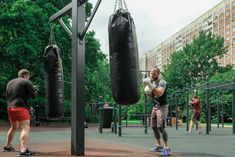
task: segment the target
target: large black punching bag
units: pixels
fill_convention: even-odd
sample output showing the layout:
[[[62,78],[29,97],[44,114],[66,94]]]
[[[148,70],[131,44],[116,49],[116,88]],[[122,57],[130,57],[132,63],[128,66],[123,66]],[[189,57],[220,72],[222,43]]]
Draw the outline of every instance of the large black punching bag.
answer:
[[[63,117],[64,113],[64,81],[63,74],[62,61],[60,55],[60,49],[55,45],[49,45],[45,48],[44,53],[45,75],[45,79],[46,99],[46,109],[47,117],[51,119],[55,119]]]
[[[113,95],[114,101],[121,105],[129,105],[138,102],[140,95],[140,80],[139,76],[138,49],[136,33],[135,26],[132,18],[130,14],[127,10],[120,8],[110,16],[108,25],[109,39],[110,70],[111,74],[112,93]]]

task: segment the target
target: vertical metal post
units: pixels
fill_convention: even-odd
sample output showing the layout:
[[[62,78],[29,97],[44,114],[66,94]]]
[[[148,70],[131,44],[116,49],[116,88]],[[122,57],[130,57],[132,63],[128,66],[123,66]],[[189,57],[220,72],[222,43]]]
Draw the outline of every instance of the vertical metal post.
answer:
[[[114,104],[114,132],[116,135],[117,131],[117,106],[115,102]]]
[[[233,129],[233,134],[235,134],[235,76],[233,79],[233,84],[232,97],[232,115]]]
[[[175,112],[176,126],[176,130],[178,130],[178,108],[177,110],[178,106],[179,93],[179,89],[176,90],[175,101]]]
[[[147,96],[144,92],[144,124],[145,126],[144,131],[146,135],[147,133]],[[147,72],[145,75],[145,78],[147,78]]]
[[[198,121],[196,121],[196,130],[198,130]]]
[[[80,41],[78,37],[78,34],[84,30],[85,26],[85,10],[84,5],[80,6],[78,6],[78,0],[72,0],[72,109],[71,138],[71,154],[73,155],[77,155],[81,156],[84,155],[84,142],[85,144],[84,137],[84,113],[85,109],[84,102],[84,84],[85,54],[85,45],[84,40]]]
[[[146,94],[144,94],[145,98],[144,96],[144,127],[145,125],[144,131],[146,135],[147,133],[147,98]]]
[[[208,118],[209,126],[209,131],[211,131],[211,105],[210,96],[211,98],[210,90],[210,86],[209,88],[209,99],[208,110],[208,114],[209,120]],[[209,83],[209,85],[210,85],[210,84]]]
[[[128,124],[128,111],[127,113],[128,107],[126,105],[126,128]]]
[[[121,110],[121,106],[122,105],[118,104],[119,108],[118,113],[118,134],[120,138],[122,135],[122,123]]]
[[[171,104],[170,105],[170,120],[169,118],[170,122],[171,128],[173,126],[172,123],[173,110],[174,96],[175,95],[171,95],[170,100]]]
[[[210,93],[209,88],[209,83],[207,80],[206,85],[206,134],[209,134],[210,129],[209,126],[210,125],[209,120],[210,117],[209,112],[209,91]]]
[[[186,130],[189,131],[189,87],[187,82],[186,85]]]
[[[217,128],[219,128],[220,120],[220,108],[219,110],[220,106],[219,108],[220,102],[220,94],[218,91],[217,96],[217,102],[216,100],[217,104]]]
[[[144,113],[145,111],[144,115],[145,113],[144,120],[145,124],[145,128],[144,131],[146,135],[147,133],[147,96],[145,93],[145,100]],[[145,72],[145,77],[146,79],[149,75],[149,70],[147,73],[147,53],[145,53],[145,70],[146,74]]]
[[[224,113],[223,100],[223,95],[221,93],[221,118],[222,128],[224,128]]]
[[[99,107],[99,133],[103,134],[102,133],[103,123],[104,114],[104,110],[103,107]]]
[[[103,108],[104,104],[103,97],[101,96],[99,96],[99,103],[98,101],[99,109],[99,127],[98,125],[99,133],[103,134],[102,133],[103,121],[103,111],[104,113]]]

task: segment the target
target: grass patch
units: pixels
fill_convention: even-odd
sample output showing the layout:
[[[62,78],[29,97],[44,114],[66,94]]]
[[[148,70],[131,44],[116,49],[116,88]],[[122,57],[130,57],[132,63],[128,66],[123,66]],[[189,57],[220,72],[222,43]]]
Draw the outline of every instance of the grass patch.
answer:
[[[142,121],[140,120],[127,120],[127,124],[137,125],[141,125],[142,123]],[[122,124],[126,124],[126,120],[122,120]]]

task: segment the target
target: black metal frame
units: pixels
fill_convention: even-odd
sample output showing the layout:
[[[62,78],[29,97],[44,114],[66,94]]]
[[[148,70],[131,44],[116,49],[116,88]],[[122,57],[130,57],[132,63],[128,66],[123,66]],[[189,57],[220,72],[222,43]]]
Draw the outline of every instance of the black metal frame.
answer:
[[[189,106],[188,100],[189,100],[188,96],[189,94],[189,90],[193,88],[197,90],[200,89],[205,89],[206,91],[206,128],[206,134],[210,134],[209,133],[211,130],[211,103],[210,99],[211,95],[211,90],[224,90],[231,91],[232,97],[232,122],[233,134],[235,134],[235,79],[234,77],[231,83],[222,84],[220,83],[212,83],[208,82],[208,79],[207,79],[205,84],[199,85],[198,85],[195,87],[189,87],[189,86],[187,83],[186,86],[185,91],[187,96],[186,100],[187,118],[187,132],[189,128],[188,120],[189,122],[189,115],[188,110],[189,110],[188,106]],[[223,110],[223,106],[222,104],[222,109],[220,110]],[[222,123],[222,128],[223,126],[223,121]],[[178,90],[177,93],[179,92]],[[218,118],[218,115],[217,116]]]
[[[144,131],[146,135],[147,133],[147,126],[148,128],[147,123],[147,100],[148,102],[146,94],[144,92],[144,127],[145,125]],[[144,73],[144,78],[146,78],[150,75],[150,71],[146,70],[140,70],[140,73]],[[147,67],[146,64],[145,67]],[[146,61],[145,63],[147,63]]]
[[[84,100],[84,88],[85,54],[85,47],[84,38],[90,24],[102,0],[98,0],[91,16],[89,20],[85,26],[85,8],[84,3],[89,0],[72,0],[72,2],[67,5],[49,18],[50,23],[58,21],[72,39],[72,103],[71,114],[72,112],[71,119],[71,154],[78,156],[84,156],[84,145],[85,141],[84,136],[84,113],[85,109]],[[67,14],[71,12],[72,10],[72,31],[63,23],[62,17]]]
[[[208,82],[206,82],[206,94],[207,92],[206,96],[207,112],[207,130],[206,132],[208,135],[210,130],[211,132],[211,128],[210,115],[211,112],[210,107],[211,109],[210,102],[210,90],[219,90],[217,89],[223,90],[227,90],[232,91],[232,122],[233,134],[235,134],[235,78],[233,78],[232,83],[226,84],[211,84]]]

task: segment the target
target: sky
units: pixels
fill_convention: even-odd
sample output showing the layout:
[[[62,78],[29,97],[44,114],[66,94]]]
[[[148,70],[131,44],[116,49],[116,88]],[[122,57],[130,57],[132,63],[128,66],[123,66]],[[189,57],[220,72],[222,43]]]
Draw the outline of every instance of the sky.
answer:
[[[174,34],[195,20],[210,9],[218,4],[224,0],[125,0],[127,8],[131,15],[134,21],[136,28],[137,39],[138,45],[139,55],[143,54],[154,48]],[[110,15],[114,12],[115,0],[102,0],[100,5],[90,26],[88,30],[94,30],[96,34],[96,38],[100,41],[101,49],[104,53],[108,55],[109,51],[108,38],[108,22]],[[94,8],[98,0],[90,0]]]

